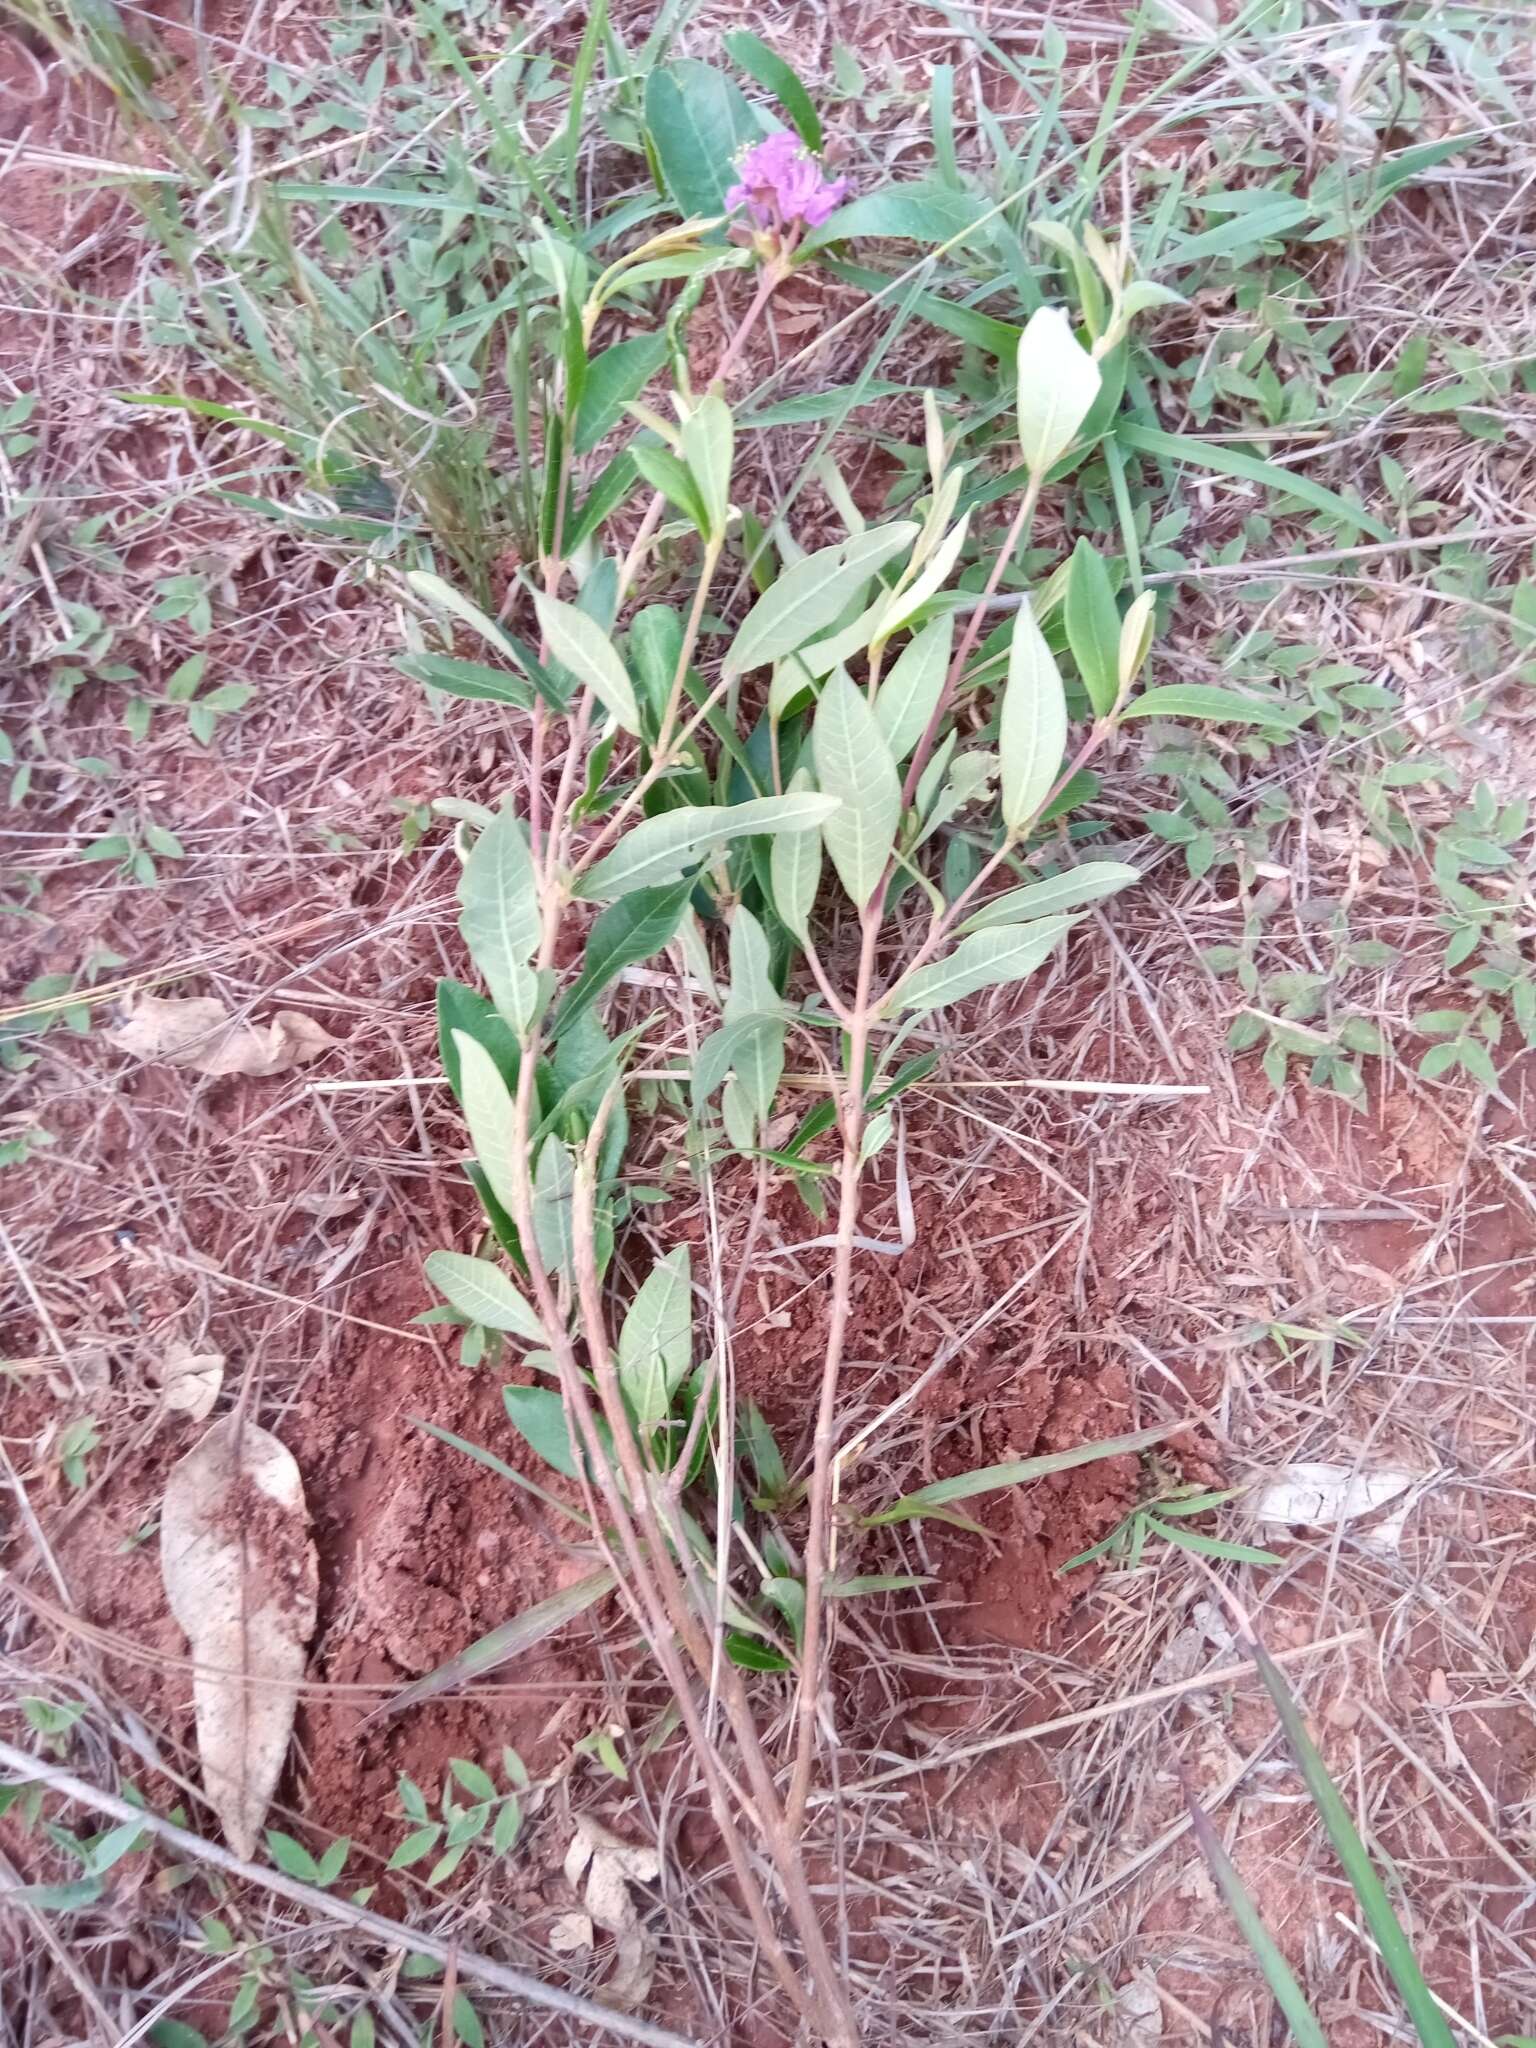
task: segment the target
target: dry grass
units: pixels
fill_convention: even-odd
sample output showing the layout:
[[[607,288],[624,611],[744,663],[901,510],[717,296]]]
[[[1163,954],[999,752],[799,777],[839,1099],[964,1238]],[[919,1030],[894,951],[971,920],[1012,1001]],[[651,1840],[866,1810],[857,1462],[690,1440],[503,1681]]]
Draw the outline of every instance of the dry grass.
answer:
[[[1380,729],[1401,724],[1513,794],[1531,786],[1530,710],[1476,580],[1388,550],[1351,570],[1300,544],[1265,563],[1267,602],[1212,564],[1181,584],[1169,673],[1213,682],[1258,629],[1317,644],[1405,695],[1363,738],[1307,740],[1244,782],[1244,816],[1284,789],[1294,813],[1271,833],[1273,964],[1322,961],[1305,905],[1328,898],[1402,954],[1355,985],[1402,1055],[1378,1068],[1366,1114],[1296,1088],[1278,1097],[1222,1041],[1241,996],[1200,954],[1241,937],[1243,904],[1147,840],[1148,887],[1116,905],[1019,1007],[996,1002],[955,1031],[880,1170],[864,1227],[905,1256],[865,1255],[842,1435],[866,1434],[844,1498],[869,1506],[1045,1427],[1060,1390],[1088,1387],[1121,1428],[1199,1412],[1202,1460],[1237,1485],[1305,1460],[1422,1475],[1396,1542],[1369,1523],[1261,1533],[1286,1560],[1245,1592],[1306,1706],[1463,2040],[1485,2043],[1536,2008],[1536,1693],[1531,1351],[1536,1240],[1528,1064],[1506,1069],[1508,1107],[1411,1072],[1409,1019],[1445,994],[1423,861],[1370,862],[1358,783]],[[54,221],[12,220],[0,373],[43,394],[48,427],[29,502],[5,534],[7,731],[42,741],[33,794],[6,817],[7,864],[40,884],[16,935],[8,995],[108,948],[101,988],[198,988],[240,1013],[311,1009],[344,1043],[321,1070],[217,1089],[173,1071],[131,1070],[101,1040],[54,1027],[7,1105],[6,1137],[40,1126],[55,1142],[3,1176],[11,1348],[0,1462],[16,1508],[0,1603],[0,1665],[16,1694],[85,1705],[67,1752],[79,1778],[199,1810],[178,1640],[127,1585],[181,1431],[165,1423],[151,1369],[173,1337],[224,1351],[276,1430],[299,1430],[324,1379],[377,1340],[391,1428],[458,1375],[436,1337],[412,1328],[424,1251],[461,1238],[470,1207],[437,1074],[430,982],[455,967],[453,854],[442,826],[405,851],[398,806],[501,787],[521,745],[492,711],[459,705],[442,721],[386,665],[401,625],[384,593],[312,542],[270,537],[209,496],[216,484],[256,490],[271,453],[251,436],[214,461],[202,436],[107,395],[175,385],[179,359],[106,304],[141,305],[152,261],[125,205],[83,200]],[[1220,1673],[1238,1661],[1203,1568],[1181,1553],[1065,1584],[1055,1632],[1009,1646],[1009,1573],[1043,1583],[1071,1545],[1005,1506],[983,1546],[915,1525],[865,1566],[933,1575],[918,1598],[848,1609],[840,1633],[828,1793],[813,1806],[813,1869],[869,2042],[1262,2040],[1273,2024],[1262,1984],[1203,1873],[1179,1783],[1192,1782],[1341,2048],[1403,2039],[1392,1998],[1257,1688]],[[550,1981],[600,1993],[603,1969],[547,1948],[573,1816],[588,1811],[665,1850],[651,1918],[662,1956],[655,2015],[700,2040],[777,2041],[783,2018],[700,1805],[693,1764],[671,1747],[621,1787],[571,1750],[576,1735],[613,1723],[633,1756],[656,1726],[658,1695],[620,1632],[582,1639],[580,1669],[499,1675],[466,1708],[531,1732],[544,1754],[521,1874],[402,1882],[390,1916]],[[1351,321],[1362,370],[1393,362],[1416,330],[1506,364],[1531,356],[1532,57],[1514,47],[1494,95],[1451,48],[1405,77],[1426,123],[1467,122],[1501,142],[1497,171],[1444,167],[1422,214],[1400,206],[1309,265],[1318,318]],[[153,1888],[134,1857],[99,1908],[64,1922],[22,1907],[0,2039],[137,2039],[162,2015],[216,2032],[230,1965],[186,1952],[206,1911],[273,1952],[271,2024],[292,2024],[278,1965],[371,1997],[385,2033],[409,2043],[429,2009],[372,1942],[249,1889]],[[1103,191],[1116,204],[1171,135],[1191,176],[1226,176],[1230,150],[1272,140],[1309,176],[1352,138],[1350,102],[1378,48],[1323,13],[1252,61],[1228,51],[1148,105],[1184,59],[1164,40],[1136,60],[1110,141]],[[825,1259],[812,1218],[738,1174],[705,1174],[658,1213],[655,1244],[693,1240],[736,1387],[780,1407],[817,1316]],[[253,704],[201,754],[165,712],[115,784],[67,764],[123,751],[120,691],[49,697],[44,658],[88,603],[116,624],[153,681],[186,649],[150,616],[156,578],[209,569],[219,603],[209,671],[255,684]],[[1473,515],[1496,584],[1530,557],[1532,401],[1519,380],[1480,410],[1505,439],[1470,440],[1454,416],[1388,412],[1308,444],[1373,493],[1388,449],[1450,527]],[[996,57],[931,16],[857,6],[750,23],[822,80],[842,39],[889,97],[847,117],[845,141],[861,177],[912,173],[927,161],[924,60],[956,63],[962,154],[976,147],[968,89],[999,101]],[[832,294],[832,330],[780,325],[753,371],[776,395],[846,379],[884,318]],[[1068,23],[1066,138],[1084,145],[1127,31],[1110,8]],[[151,890],[77,860],[83,843],[148,818],[170,821],[187,849]],[[763,497],[798,500],[807,545],[835,516],[804,470],[816,433],[755,437]],[[491,2040],[585,2038],[559,2017],[476,1994]],[[127,538],[121,572],[41,543],[98,510]],[[68,149],[115,158],[119,139],[103,105],[76,93]],[[908,327],[880,374],[921,384],[953,359]],[[1200,491],[1197,545],[1214,551],[1249,505],[1221,484]],[[387,1695],[395,1675],[312,1681],[316,1715]],[[78,1490],[58,1475],[59,1434],[86,1415],[102,1433]],[[63,1874],[7,1821],[0,1881]],[[1045,15],[990,8],[994,44],[1030,53]],[[291,1781],[279,1824],[315,1826],[320,1764]],[[874,434],[842,435],[844,473],[885,488]],[[1044,1082],[1205,1087],[1167,1099],[1062,1092]],[[698,9],[684,45],[706,56],[738,7]],[[636,1173],[659,1179],[678,1139],[661,1111]],[[1207,351],[1238,313],[1217,300],[1186,316]],[[1107,809],[1122,832],[1142,807],[1127,758]],[[685,1053],[699,1028],[682,999],[657,1067]],[[5,169],[32,178],[48,137],[25,129]],[[1434,789],[1415,794],[1426,832],[1448,813]],[[1334,1334],[1280,1343],[1258,1332],[1284,1325]],[[348,1568],[346,1601],[367,1605],[372,1580]]]

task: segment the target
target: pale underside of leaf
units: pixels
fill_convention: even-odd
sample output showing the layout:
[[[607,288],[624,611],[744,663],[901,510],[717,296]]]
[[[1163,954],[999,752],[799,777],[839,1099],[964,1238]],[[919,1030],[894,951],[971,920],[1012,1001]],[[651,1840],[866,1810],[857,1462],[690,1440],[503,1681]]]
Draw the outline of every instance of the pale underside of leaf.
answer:
[[[818,705],[811,735],[817,780],[824,794],[839,799],[839,805],[822,826],[825,848],[851,901],[862,908],[879,884],[894,845],[901,814],[900,783],[890,751],[864,696],[844,671],[838,670],[829,678]]]
[[[718,847],[745,836],[804,831],[825,823],[837,807],[835,797],[805,792],[797,794],[748,800],[737,805],[716,807],[687,806],[641,820],[579,882],[576,893],[589,900],[610,900],[638,888],[652,887],[678,879]]]
[[[541,923],[537,881],[522,823],[510,812],[502,811],[481,832],[470,853],[460,880],[460,932],[497,1008],[514,1031],[521,1033],[531,1019],[539,985],[529,962],[539,940]]]
[[[550,1341],[535,1311],[500,1267],[488,1260],[444,1250],[432,1252],[425,1261],[426,1276],[452,1306],[486,1328],[522,1337],[529,1343],[542,1345]]]
[[[947,957],[915,973],[897,991],[897,1006],[904,1012],[921,1014],[993,986],[1021,979],[1034,971],[1044,961],[1067,929],[1067,920],[1058,916],[1022,926],[1005,926],[975,933],[961,940]]]

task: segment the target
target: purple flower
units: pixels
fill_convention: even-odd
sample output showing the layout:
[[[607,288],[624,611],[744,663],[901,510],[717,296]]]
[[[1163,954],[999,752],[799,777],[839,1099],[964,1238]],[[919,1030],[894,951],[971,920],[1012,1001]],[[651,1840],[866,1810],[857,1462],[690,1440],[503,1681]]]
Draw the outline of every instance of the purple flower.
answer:
[[[743,205],[758,228],[782,230],[798,223],[814,229],[824,223],[848,193],[848,178],[826,179],[813,155],[792,133],[780,131],[745,151],[738,161],[739,180],[726,194],[726,205],[733,210]]]

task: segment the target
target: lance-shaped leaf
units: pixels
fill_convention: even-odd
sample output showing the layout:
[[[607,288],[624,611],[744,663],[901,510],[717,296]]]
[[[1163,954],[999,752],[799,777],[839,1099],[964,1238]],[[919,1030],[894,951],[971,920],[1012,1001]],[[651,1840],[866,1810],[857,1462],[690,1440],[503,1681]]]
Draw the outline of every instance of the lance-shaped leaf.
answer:
[[[1046,800],[1060,772],[1067,734],[1066,702],[1060,675],[1026,597],[1019,607],[1010,649],[1008,673],[1000,719],[999,742],[1003,819],[1011,832],[1019,832],[1030,824]]]
[[[440,1249],[428,1255],[424,1267],[429,1280],[455,1309],[486,1328],[518,1336],[532,1344],[543,1345],[550,1341],[536,1313],[502,1269],[491,1261]]]
[[[1101,381],[1098,366],[1076,339],[1066,314],[1058,307],[1041,307],[1031,316],[1019,340],[1016,359],[1019,439],[1024,462],[1035,479],[1043,478],[1067,450],[1098,395]]]
[[[692,1367],[692,1309],[689,1250],[682,1245],[656,1263],[637,1293],[620,1330],[618,1353],[619,1381],[640,1429],[652,1429],[668,1417],[673,1397]]]
[[[537,1005],[538,981],[529,963],[539,941],[541,920],[537,881],[522,823],[508,811],[501,811],[480,834],[465,865],[459,885],[460,930],[473,960],[485,981],[498,1011],[519,1036],[527,1028]]]
[[[948,956],[910,976],[894,993],[894,1005],[904,1012],[922,1014],[993,986],[1021,979],[1037,969],[1067,930],[1067,919],[1058,917],[1020,926],[1005,926],[978,932],[960,940]]]
[[[551,656],[586,686],[590,687],[605,709],[627,733],[639,734],[640,726],[632,683],[608,636],[598,624],[575,606],[536,592],[535,607]]]
[[[817,779],[824,796],[839,799],[838,806],[823,823],[824,846],[850,899],[862,909],[880,883],[895,842],[901,811],[900,782],[890,749],[864,697],[843,669],[830,676],[818,704],[811,737]]]
[[[318,1575],[299,1468],[282,1442],[239,1412],[220,1419],[170,1473],[162,1505],[160,1537],[162,1573],[171,1610],[190,1642],[199,1757],[206,1791],[236,1855],[249,1859],[286,1757],[309,1640],[315,1629]]]
[[[590,900],[610,900],[636,889],[656,887],[675,880],[696,867],[716,848],[740,837],[802,831],[825,825],[838,806],[835,796],[804,792],[790,795],[750,800],[730,807],[685,806],[643,820],[622,837],[613,849],[577,882],[575,894]]]

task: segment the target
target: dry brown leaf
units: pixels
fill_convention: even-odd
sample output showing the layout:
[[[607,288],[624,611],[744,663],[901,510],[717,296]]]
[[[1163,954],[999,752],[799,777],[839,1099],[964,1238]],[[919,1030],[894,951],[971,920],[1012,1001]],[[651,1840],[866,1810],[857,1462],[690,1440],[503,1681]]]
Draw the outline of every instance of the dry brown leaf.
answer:
[[[188,1415],[194,1421],[204,1421],[212,1411],[221,1389],[225,1363],[224,1354],[217,1352],[200,1353],[180,1338],[171,1341],[160,1361],[151,1361],[150,1374],[161,1384],[163,1409]]]
[[[576,1921],[602,1928],[616,1937],[615,1960],[600,1994],[604,2002],[621,2009],[633,2009],[642,2003],[650,1988],[655,1966],[655,1940],[642,1925],[628,1885],[652,1883],[660,1873],[660,1860],[654,1848],[628,1843],[595,1820],[580,1818],[564,1862],[564,1875],[574,1889],[585,1874],[584,1913],[563,1916],[566,1934],[574,1935]]]
[[[315,1020],[294,1010],[280,1010],[264,1023],[232,1020],[222,1002],[215,997],[163,998],[144,996],[122,1023],[106,1034],[110,1043],[139,1060],[184,1067],[212,1077],[275,1075],[319,1056],[338,1042]]]
[[[592,1947],[594,1942],[594,1928],[592,1920],[584,1913],[572,1912],[558,1916],[552,1923],[547,1937],[550,1949],[557,1954],[572,1954]]]
[[[237,1855],[250,1857],[287,1752],[308,1643],[316,1624],[317,1564],[298,1466],[278,1438],[236,1413],[217,1422],[169,1474],[160,1520],[162,1573],[172,1613],[188,1637],[197,1670],[194,1683],[198,1744],[206,1792]]]

